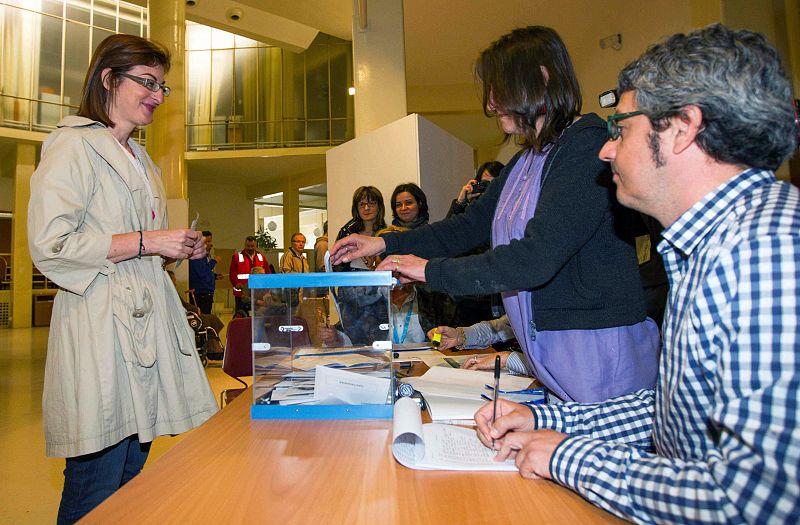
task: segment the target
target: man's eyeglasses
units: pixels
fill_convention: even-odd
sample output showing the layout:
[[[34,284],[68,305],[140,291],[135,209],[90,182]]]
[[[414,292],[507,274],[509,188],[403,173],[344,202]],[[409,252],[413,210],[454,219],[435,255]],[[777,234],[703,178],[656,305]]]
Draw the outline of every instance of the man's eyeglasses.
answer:
[[[378,206],[376,202],[372,201],[374,202],[359,202],[358,206],[362,209],[372,208],[376,208]]]
[[[608,116],[607,120],[608,140],[615,141],[620,137],[622,128],[616,124],[617,122],[631,117],[644,114],[642,111],[634,111],[632,112],[621,113]]]
[[[133,81],[143,86],[152,92],[157,92],[162,89],[165,97],[169,96],[171,89],[165,85],[157,83],[155,80],[149,78],[136,76],[126,73],[120,73],[120,75]]]

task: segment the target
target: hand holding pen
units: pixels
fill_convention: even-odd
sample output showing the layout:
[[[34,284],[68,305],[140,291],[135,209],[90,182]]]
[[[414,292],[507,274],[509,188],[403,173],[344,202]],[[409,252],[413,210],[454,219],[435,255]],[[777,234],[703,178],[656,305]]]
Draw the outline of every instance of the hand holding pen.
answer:
[[[531,410],[525,405],[509,401],[499,396],[496,403],[487,403],[477,411],[474,417],[476,423],[478,439],[488,448],[497,448],[493,444],[493,440],[502,446],[502,441],[507,432],[513,432],[533,430],[535,422]],[[494,415],[494,423],[491,422]]]

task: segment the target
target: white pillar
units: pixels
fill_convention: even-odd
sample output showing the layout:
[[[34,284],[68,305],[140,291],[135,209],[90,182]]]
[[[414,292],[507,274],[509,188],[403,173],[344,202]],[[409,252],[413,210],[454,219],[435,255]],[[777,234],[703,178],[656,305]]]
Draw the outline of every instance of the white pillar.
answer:
[[[353,50],[355,97],[355,135],[360,136],[407,115],[404,38],[403,21],[403,6],[401,0],[353,0]]]

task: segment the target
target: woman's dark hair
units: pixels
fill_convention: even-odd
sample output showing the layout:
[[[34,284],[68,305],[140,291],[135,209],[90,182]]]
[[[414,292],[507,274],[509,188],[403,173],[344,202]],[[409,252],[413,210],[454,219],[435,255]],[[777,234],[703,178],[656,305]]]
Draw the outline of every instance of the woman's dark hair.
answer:
[[[378,203],[378,211],[373,228],[374,232],[386,227],[385,218],[385,207],[383,198],[381,193],[375,186],[361,186],[354,191],[351,210],[353,225],[349,230],[355,234],[364,230],[364,223],[359,214],[359,203],[362,199]]]
[[[488,171],[490,175],[494,178],[499,177],[501,172],[504,167],[504,164],[498,161],[489,161],[480,165],[476,171],[475,178],[476,181],[480,182],[484,171]]]
[[[505,113],[514,119],[523,136],[522,145],[538,152],[547,144],[554,142],[564,129],[580,114],[583,100],[570,57],[562,40],[553,29],[539,25],[516,29],[493,43],[480,54],[475,66],[475,75],[482,85],[484,113],[489,116]],[[536,133],[536,119],[545,116],[541,132]],[[547,71],[548,79],[543,72],[542,67]]]
[[[420,187],[413,183],[405,183],[397,186],[394,190],[391,197],[390,204],[392,210],[393,218],[398,221],[396,209],[396,198],[400,193],[407,192],[411,194],[417,202],[418,208],[418,220],[421,222],[427,223],[429,219],[429,213],[426,195]]]
[[[77,115],[101,122],[110,128],[115,126],[107,112],[122,78],[119,73],[125,73],[137,65],[143,65],[153,67],[162,66],[166,74],[170,67],[170,54],[163,46],[140,37],[126,34],[116,34],[104,39],[94,51],[85,79],[81,100]],[[108,90],[103,84],[102,72],[107,68],[111,68],[106,78],[108,85]]]

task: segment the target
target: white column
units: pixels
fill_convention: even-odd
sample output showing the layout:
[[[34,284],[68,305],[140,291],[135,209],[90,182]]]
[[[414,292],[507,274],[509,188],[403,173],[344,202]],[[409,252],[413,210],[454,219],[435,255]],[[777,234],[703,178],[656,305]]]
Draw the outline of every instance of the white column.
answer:
[[[403,13],[402,0],[353,0],[353,49],[355,100],[355,131],[357,137],[407,115]]]

